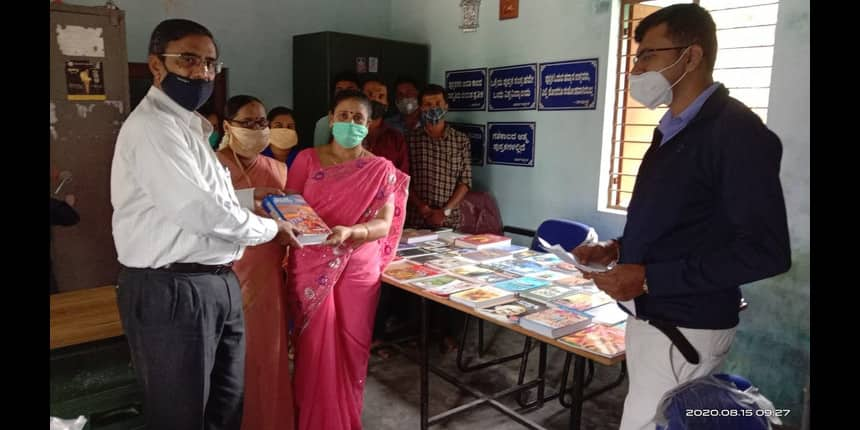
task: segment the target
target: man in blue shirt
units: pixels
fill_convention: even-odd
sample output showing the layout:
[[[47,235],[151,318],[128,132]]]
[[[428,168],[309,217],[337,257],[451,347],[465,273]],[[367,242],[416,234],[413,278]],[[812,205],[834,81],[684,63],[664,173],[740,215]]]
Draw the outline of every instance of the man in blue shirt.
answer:
[[[785,206],[779,175],[782,148],[780,141],[747,106],[729,96],[725,86],[712,80],[717,48],[715,24],[708,12],[696,4],[678,4],[658,10],[641,21],[634,34],[639,45],[630,79],[630,95],[650,110],[666,104],[669,108],[653,135],[652,145],[644,155],[628,209],[627,221],[622,238],[575,248],[577,259],[605,264],[618,261],[611,271],[589,275],[598,287],[617,300],[632,314],[626,325],[626,350],[630,382],[620,429],[653,429],[657,404],[663,394],[679,384],[715,372],[728,353],[736,331],[741,296],[739,286],[788,271],[791,261]]]

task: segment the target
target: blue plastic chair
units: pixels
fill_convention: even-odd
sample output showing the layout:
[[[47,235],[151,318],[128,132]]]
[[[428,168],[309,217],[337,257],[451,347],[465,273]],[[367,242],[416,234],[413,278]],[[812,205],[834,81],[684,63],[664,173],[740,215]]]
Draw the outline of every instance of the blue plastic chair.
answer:
[[[596,239],[596,234],[593,228],[583,223],[566,219],[548,219],[541,223],[534,236],[530,247],[534,250],[543,252],[547,252],[538,242],[538,237],[542,238],[551,244],[560,244],[565,250],[570,250],[588,240]]]

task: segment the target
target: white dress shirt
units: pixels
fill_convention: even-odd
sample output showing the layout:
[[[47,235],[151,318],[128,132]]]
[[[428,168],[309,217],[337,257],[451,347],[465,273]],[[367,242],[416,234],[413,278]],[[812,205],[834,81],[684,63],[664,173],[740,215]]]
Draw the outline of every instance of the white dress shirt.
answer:
[[[213,126],[198,113],[186,110],[171,99],[161,90],[153,86],[124,123],[117,138],[111,173],[111,200],[114,210],[112,220],[113,234],[119,262],[125,266],[139,268],[156,268],[179,262],[213,265],[229,263],[242,257],[244,247],[268,242],[276,236],[278,229],[274,220],[257,216],[247,209],[248,196],[253,204],[252,189],[242,193],[247,206],[242,206],[232,185],[228,170],[220,164],[207,141]]]

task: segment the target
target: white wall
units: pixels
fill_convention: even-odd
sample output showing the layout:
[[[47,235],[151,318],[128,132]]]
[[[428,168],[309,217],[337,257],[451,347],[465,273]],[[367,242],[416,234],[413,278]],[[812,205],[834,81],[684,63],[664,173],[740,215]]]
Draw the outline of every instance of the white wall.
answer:
[[[606,78],[611,29],[617,31],[611,20],[609,1],[560,0],[520,1],[519,19],[498,21],[498,0],[484,0],[481,5],[479,30],[473,33],[463,33],[458,27],[463,17],[458,0],[393,0],[391,15],[392,38],[429,44],[431,48],[430,80],[444,86],[444,71],[464,68],[503,66],[534,62],[594,58],[599,58],[598,82],[601,90],[596,109],[577,111],[449,112],[450,121],[483,123],[490,121],[536,121],[535,168],[493,165],[473,168],[475,189],[491,189],[498,201],[505,225],[534,228],[544,219],[551,217],[573,218],[595,226],[601,237],[618,236],[623,228],[624,217],[598,211],[598,179],[602,170],[601,161]]]
[[[158,23],[167,18],[187,18],[200,23],[211,30],[220,48],[220,56],[230,70],[228,95],[249,94],[261,98],[269,108],[278,105],[292,106],[293,67],[292,48],[292,35],[326,31],[335,31],[381,37],[388,37],[391,0],[245,0],[114,0],[121,10],[125,10],[129,62],[146,62],[148,43],[152,31]],[[90,6],[103,6],[105,0],[73,0],[66,3]]]

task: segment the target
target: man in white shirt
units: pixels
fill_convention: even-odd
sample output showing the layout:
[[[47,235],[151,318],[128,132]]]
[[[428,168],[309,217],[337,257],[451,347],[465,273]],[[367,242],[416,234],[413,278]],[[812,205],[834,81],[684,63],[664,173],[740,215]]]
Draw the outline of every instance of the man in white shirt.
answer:
[[[237,278],[229,266],[243,255],[244,247],[265,243],[276,237],[291,246],[300,247],[289,224],[253,214],[254,201],[274,190],[249,190],[238,198],[226,169],[220,165],[208,142],[213,126],[196,111],[212,94],[213,81],[221,66],[213,36],[204,26],[188,20],[173,19],[160,22],[151,35],[148,63],[154,78],[149,92],[124,123],[118,136],[111,173],[112,228],[121,270],[118,285],[118,305],[136,371],[144,390],[147,427],[151,429],[240,429],[244,378],[244,328],[241,294]]]

